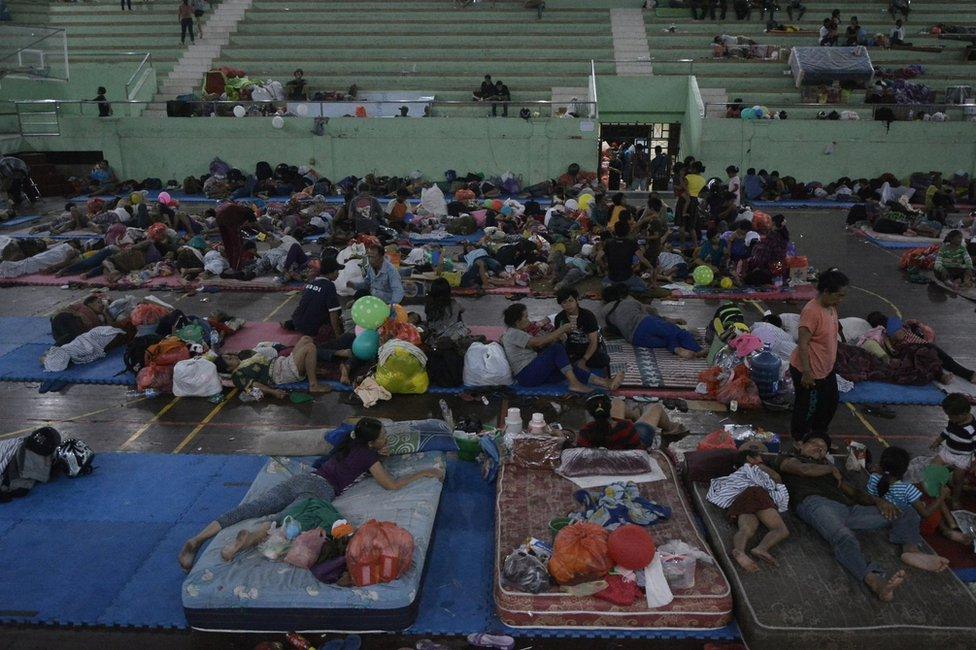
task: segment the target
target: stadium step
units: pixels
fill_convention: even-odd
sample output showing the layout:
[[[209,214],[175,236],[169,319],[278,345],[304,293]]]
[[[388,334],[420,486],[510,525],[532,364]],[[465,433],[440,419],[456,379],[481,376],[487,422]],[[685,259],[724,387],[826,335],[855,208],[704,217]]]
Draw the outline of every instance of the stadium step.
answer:
[[[651,76],[652,70],[648,45],[646,28],[643,16],[643,11],[639,9],[611,9],[611,30],[613,38],[614,59],[616,63],[616,72],[618,76]]]

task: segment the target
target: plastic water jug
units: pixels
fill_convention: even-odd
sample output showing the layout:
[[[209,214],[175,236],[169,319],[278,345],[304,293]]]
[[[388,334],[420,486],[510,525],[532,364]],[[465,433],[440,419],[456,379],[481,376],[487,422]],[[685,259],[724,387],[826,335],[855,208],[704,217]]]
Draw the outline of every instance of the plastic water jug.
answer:
[[[782,367],[781,361],[770,349],[768,345],[752,357],[749,362],[750,370],[750,377],[756,384],[760,397],[765,398],[774,396],[778,393]]]

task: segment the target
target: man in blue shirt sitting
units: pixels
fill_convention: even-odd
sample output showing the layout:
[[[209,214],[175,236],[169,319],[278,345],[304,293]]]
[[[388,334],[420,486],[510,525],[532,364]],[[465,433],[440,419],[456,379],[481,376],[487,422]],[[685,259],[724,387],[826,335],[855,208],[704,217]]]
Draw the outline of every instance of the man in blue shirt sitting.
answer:
[[[389,305],[401,304],[404,296],[404,291],[399,273],[386,258],[383,247],[377,243],[367,246],[367,257],[368,261],[363,282],[355,283],[351,281],[347,283],[347,287],[356,290],[355,298],[371,295],[379,298]]]

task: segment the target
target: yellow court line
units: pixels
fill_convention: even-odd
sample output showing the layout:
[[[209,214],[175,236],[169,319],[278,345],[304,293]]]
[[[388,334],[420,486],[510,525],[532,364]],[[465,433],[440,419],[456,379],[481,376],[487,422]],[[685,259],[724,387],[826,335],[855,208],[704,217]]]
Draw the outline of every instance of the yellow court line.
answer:
[[[161,409],[147,422],[143,425],[119,447],[121,449],[125,449],[136,440],[156,422],[180,401],[181,397],[175,397],[166,405]]]
[[[267,322],[271,320],[278,311],[279,311],[300,292],[291,292],[285,300],[283,301],[263,319],[263,322]]]
[[[55,420],[45,420],[44,422],[51,424],[55,424],[71,422],[77,420],[95,415],[111,410],[120,406],[129,406],[145,399],[144,396],[119,405],[115,405],[63,419]],[[33,431],[38,426],[35,426],[5,433],[0,436],[0,440],[12,437]]]
[[[215,416],[229,403],[238,395],[238,389],[234,388],[221,403],[215,406],[200,422],[179,444],[172,452],[174,454],[180,453]]]
[[[847,406],[851,412],[861,423],[875,438],[883,447],[888,447],[889,443],[884,438],[868,420],[855,408],[853,404],[847,403]]]
[[[881,295],[872,291],[855,285],[850,285],[854,288],[869,294],[885,302],[891,307],[895,314],[901,320],[903,317],[902,313],[898,307],[888,299]]]

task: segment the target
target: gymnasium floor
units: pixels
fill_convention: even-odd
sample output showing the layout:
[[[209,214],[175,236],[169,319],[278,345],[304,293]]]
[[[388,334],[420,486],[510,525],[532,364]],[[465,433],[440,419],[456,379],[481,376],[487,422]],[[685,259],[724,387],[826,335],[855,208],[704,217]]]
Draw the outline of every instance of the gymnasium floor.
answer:
[[[267,402],[248,404],[235,400],[214,405],[205,400],[162,397],[150,400],[126,398],[124,386],[75,385],[58,392],[39,394],[37,385],[0,382],[0,438],[26,431],[48,421],[63,432],[87,441],[97,452],[124,451],[156,453],[257,454],[301,455],[315,452],[318,442],[289,432],[338,424],[345,416],[361,414],[336,394],[322,396],[305,405]],[[976,365],[973,337],[976,305],[931,287],[906,283],[897,269],[898,256],[846,234],[842,211],[788,212],[788,225],[798,249],[819,271],[835,265],[849,275],[853,285],[840,309],[842,316],[863,316],[874,309],[923,320],[934,328],[941,346],[965,365]],[[126,647],[165,648],[254,647],[262,638],[141,630],[64,630],[0,627],[0,649],[54,647]],[[919,454],[939,431],[944,421],[939,407],[892,406],[898,417],[891,420],[868,416],[862,409],[841,406],[832,425],[835,441],[862,440],[877,448],[882,439]],[[248,320],[271,321],[286,320],[298,299],[289,293],[201,293],[191,297],[167,292],[158,295],[186,312],[203,315],[217,308]],[[472,414],[492,422],[511,405],[539,411],[573,429],[583,421],[579,401],[492,399],[488,405],[448,398],[455,415]],[[0,288],[0,316],[45,316],[79,297],[83,291],[41,287]],[[718,413],[694,410],[675,416],[694,432],[710,432],[721,420],[759,423],[776,432],[786,432],[789,413]],[[440,417],[436,396],[398,396],[369,410],[370,415],[404,418]],[[486,296],[479,299],[463,299],[468,324],[500,325],[500,313],[509,302],[502,296]],[[717,304],[693,300],[661,310],[703,325]],[[593,641],[526,639],[515,647],[584,647]],[[386,637],[365,638],[364,647],[389,648],[412,646],[416,639]],[[532,317],[540,317],[558,309],[554,301],[526,300]],[[648,647],[648,642],[605,642],[600,647]],[[799,306],[782,303],[769,305],[774,311],[798,310]],[[449,646],[465,647],[459,639],[446,639]]]

